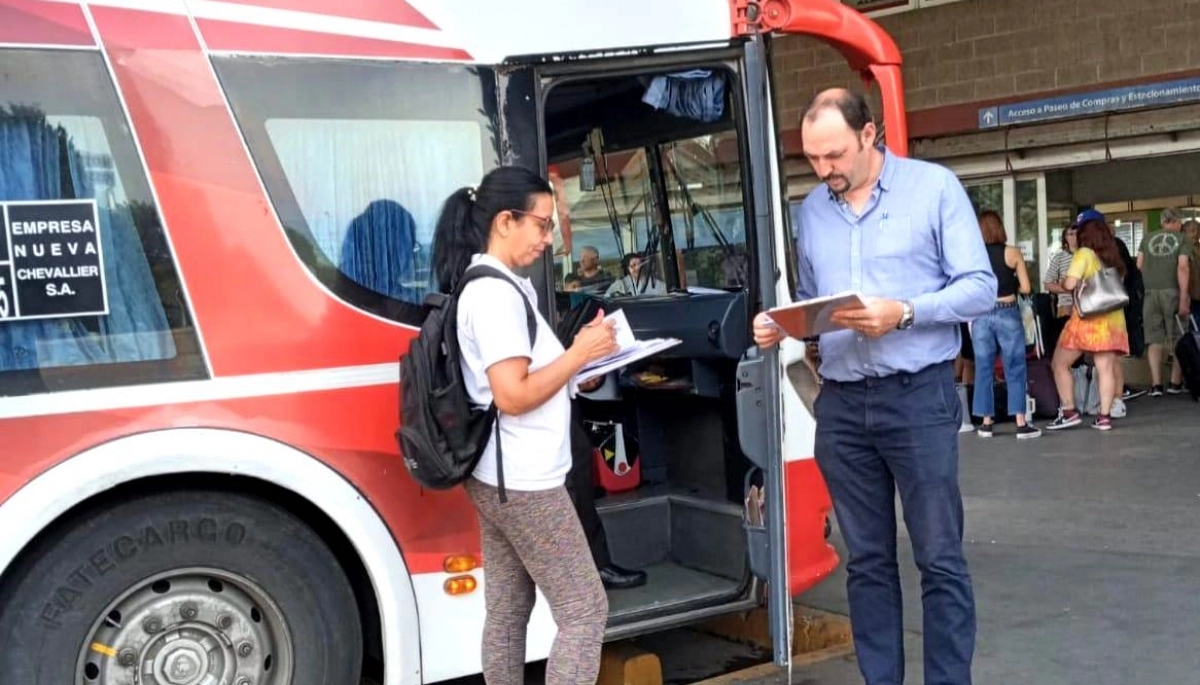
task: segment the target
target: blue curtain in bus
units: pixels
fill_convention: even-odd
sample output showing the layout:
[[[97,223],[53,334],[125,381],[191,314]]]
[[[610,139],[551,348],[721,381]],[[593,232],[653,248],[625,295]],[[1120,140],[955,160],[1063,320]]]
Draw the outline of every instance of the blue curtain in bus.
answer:
[[[99,331],[89,331],[81,318],[46,319],[0,323],[0,371],[168,358],[176,354],[150,269],[127,205],[114,206],[110,200],[97,197],[99,220],[110,311],[110,315],[94,318]],[[50,126],[41,115],[9,114],[0,111],[0,200],[50,200],[94,197],[94,191],[83,170],[82,159],[61,128]]]
[[[421,303],[427,288],[427,283],[418,279],[421,259],[420,247],[417,241],[417,226],[413,216],[403,205],[391,200],[376,200],[350,222],[343,240],[339,270],[353,281],[373,291],[401,301]]]

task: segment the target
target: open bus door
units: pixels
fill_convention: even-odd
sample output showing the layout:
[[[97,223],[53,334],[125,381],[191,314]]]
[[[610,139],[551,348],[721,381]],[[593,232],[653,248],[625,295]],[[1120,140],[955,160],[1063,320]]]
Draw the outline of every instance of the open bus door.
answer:
[[[709,288],[706,295],[691,295],[681,280],[682,265],[662,260],[668,286],[679,289],[643,307],[660,315],[649,330],[687,337],[697,332],[691,315],[702,316],[702,298],[731,301],[727,313],[742,307],[740,314],[708,326],[708,343],[730,357],[734,379],[737,442],[765,496],[763,525],[745,525],[746,563],[757,587],[747,593],[735,586],[724,598],[656,598],[646,607],[613,609],[607,637],[620,637],[717,614],[766,597],[776,665],[790,667],[792,651],[792,599],[827,576],[839,562],[827,541],[829,498],[812,457],[815,432],[809,406],[789,377],[804,364],[805,344],[787,340],[776,350],[761,352],[751,345],[726,351],[728,340],[749,340],[744,329],[738,338],[724,323],[742,321],[745,329],[755,313],[793,299],[795,258],[770,73],[771,33],[807,34],[830,42],[841,50],[853,68],[880,88],[886,137],[894,152],[905,155],[907,142],[898,48],[879,26],[835,0],[770,0],[761,4],[730,0],[735,36],[734,45],[666,52],[548,60],[537,57],[514,59],[497,71],[495,99],[502,162],[544,171],[551,165],[573,167],[572,178],[584,178],[579,170],[583,157],[605,158],[604,143],[589,132],[637,117],[616,117],[599,102],[608,95],[626,93],[630,83],[649,74],[695,69],[724,69],[731,75],[733,111],[725,122],[728,147],[737,149],[737,182],[745,202],[745,257],[752,262],[748,280],[725,294]],[[653,185],[642,206],[655,214],[648,225],[659,223],[660,255],[676,254],[670,214],[667,185],[688,186],[668,170],[661,152],[662,141],[706,130],[694,125],[683,132],[669,127],[627,134],[611,153],[614,163],[633,168],[642,159],[637,178]],[[554,260],[545,258],[529,275],[540,292],[548,296],[538,302],[544,316],[556,320]],[[583,113],[552,131],[556,97]],[[608,199],[605,205],[615,234],[625,235],[627,219]],[[620,171],[596,168],[594,184],[616,186]],[[640,307],[624,305],[640,335],[635,315]],[[704,335],[689,339],[704,348]],[[644,469],[650,453],[643,448]]]
[[[899,51],[893,40],[875,23],[836,0],[770,0],[760,3],[732,0],[736,29],[751,39],[745,44],[744,87],[749,124],[755,226],[759,264],[775,264],[779,268],[759,270],[761,309],[782,305],[794,299],[795,254],[788,208],[787,178],[783,172],[777,115],[774,108],[769,51],[770,34],[806,34],[836,46],[867,85],[878,84],[886,142],[895,154],[907,154],[907,136]],[[821,481],[813,458],[814,422],[798,420],[800,412],[810,412],[817,388],[815,378],[805,365],[806,344],[786,339],[776,350],[749,349],[738,368],[738,414],[743,426],[759,420],[762,430],[740,430],[743,451],[765,471],[766,553],[756,552],[770,561],[766,569],[754,569],[768,584],[768,606],[775,663],[790,670],[793,644],[793,598],[819,579],[795,560],[807,556],[802,548],[828,544],[823,538],[813,538],[813,525],[789,525],[789,519],[814,515],[813,498],[829,498],[826,491],[814,492],[811,483]]]

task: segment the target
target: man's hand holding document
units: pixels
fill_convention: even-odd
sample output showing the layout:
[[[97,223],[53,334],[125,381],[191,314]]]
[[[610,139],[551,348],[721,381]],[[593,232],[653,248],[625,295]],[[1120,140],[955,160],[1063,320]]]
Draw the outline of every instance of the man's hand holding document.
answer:
[[[572,383],[574,390],[588,381],[637,361],[641,360],[680,344],[681,340],[674,338],[660,338],[644,340],[636,339],[623,311],[619,310],[606,316],[604,320],[613,323],[618,351],[588,364],[576,375]]]
[[[833,320],[833,313],[840,311],[866,308],[867,304],[866,299],[857,292],[847,291],[840,293],[794,303],[768,310],[766,314],[772,324],[788,336],[797,339],[810,338],[827,332],[844,328]]]

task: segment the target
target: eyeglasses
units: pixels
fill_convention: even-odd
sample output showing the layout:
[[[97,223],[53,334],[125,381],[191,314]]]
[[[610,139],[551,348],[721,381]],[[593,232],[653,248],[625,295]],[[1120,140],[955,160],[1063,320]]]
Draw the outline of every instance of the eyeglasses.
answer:
[[[519,210],[510,210],[512,214],[526,216],[534,220],[535,224],[540,223],[539,227],[543,235],[547,235],[553,231],[554,225],[554,217],[546,217],[531,213]]]

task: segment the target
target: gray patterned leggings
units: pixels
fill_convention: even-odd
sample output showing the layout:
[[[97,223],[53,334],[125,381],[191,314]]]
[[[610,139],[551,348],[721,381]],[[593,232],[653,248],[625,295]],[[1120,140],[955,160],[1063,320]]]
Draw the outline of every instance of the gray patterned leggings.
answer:
[[[486,616],[483,638],[482,668],[487,685],[523,685],[527,627],[536,598],[535,587],[541,589],[549,604],[558,631],[548,658],[545,685],[594,685],[597,679],[602,643],[608,612],[607,598],[576,512],[564,486],[542,491],[507,491],[508,503],[500,504],[496,488],[469,477],[464,487],[479,513],[484,561]]]

